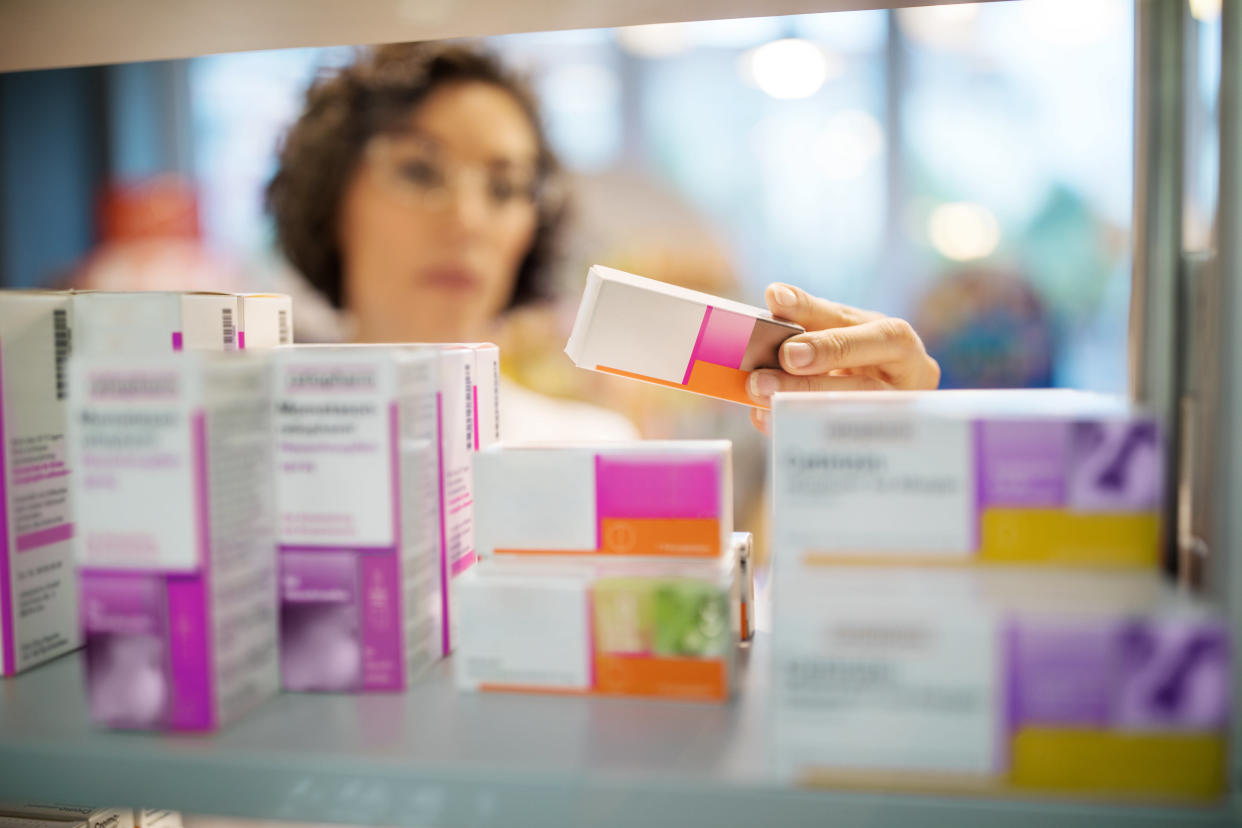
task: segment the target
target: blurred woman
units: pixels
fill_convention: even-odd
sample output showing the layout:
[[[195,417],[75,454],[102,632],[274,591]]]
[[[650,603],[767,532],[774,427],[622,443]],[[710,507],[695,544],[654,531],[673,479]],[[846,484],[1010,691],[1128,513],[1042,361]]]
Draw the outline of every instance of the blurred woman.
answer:
[[[281,250],[296,269],[344,315],[346,338],[361,342],[461,342],[489,340],[502,313],[548,296],[548,268],[565,208],[557,186],[559,169],[542,130],[534,98],[523,84],[486,52],[462,45],[402,44],[372,49],[353,64],[312,84],[304,111],[285,138],[267,195]],[[632,425],[621,416],[598,407],[551,399],[506,382],[502,390],[502,434],[508,439],[626,439],[637,435]]]
[[[303,113],[286,136],[267,196],[281,250],[296,269],[346,317],[348,338],[363,342],[489,340],[502,313],[548,296],[548,264],[564,214],[557,164],[542,129],[536,103],[529,90],[488,53],[463,45],[422,43],[385,46],[365,53],[357,62],[312,84]],[[767,291],[773,313],[803,324],[809,332],[783,345],[780,370],[754,372],[751,393],[762,402],[778,389],[935,388],[940,373],[908,323],[813,297],[791,286],[773,285]],[[621,416],[594,406],[546,398],[507,382],[502,390],[502,435],[507,439],[624,439],[636,436],[633,426]],[[754,414],[755,424],[764,429],[764,416]]]

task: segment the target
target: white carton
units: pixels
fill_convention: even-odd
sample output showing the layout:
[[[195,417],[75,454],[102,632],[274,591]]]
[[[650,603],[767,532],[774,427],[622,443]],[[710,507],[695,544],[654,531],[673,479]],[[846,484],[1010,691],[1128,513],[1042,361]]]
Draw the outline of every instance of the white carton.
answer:
[[[281,294],[237,293],[239,311],[237,337],[237,348],[242,349],[271,348],[294,343],[292,301],[289,296]]]
[[[435,355],[434,425],[437,436],[435,444],[437,547],[441,602],[441,653],[446,656],[452,651],[456,622],[453,610],[454,582],[476,562],[474,518],[474,467],[476,428],[475,350],[473,346],[420,343],[401,343],[392,345],[374,344],[347,346],[357,350],[399,348],[414,353],[427,352]],[[342,346],[295,345],[292,350],[312,352],[337,348]]]
[[[185,350],[221,351],[238,349],[239,298],[233,293],[202,292],[164,292],[152,291],[120,292],[85,291],[74,294],[74,351],[80,355],[123,354],[146,355]]]
[[[458,589],[463,627],[453,662],[458,689],[471,691],[627,695],[721,702],[729,698],[733,689],[736,637],[731,602],[735,598],[736,568],[728,557],[714,560],[539,558],[485,560],[463,578]]]
[[[181,812],[168,810],[154,809],[138,809],[136,813],[137,819],[136,828],[183,828],[184,823]]]
[[[773,490],[774,570],[780,579],[804,566],[848,562],[1033,565],[1154,569],[1160,560],[1163,448],[1160,425],[1119,397],[1047,389],[1043,391],[968,391],[776,394],[773,403]]]
[[[1066,793],[1150,798],[1209,799],[1224,792],[1230,661],[1229,628],[1215,612],[1176,597],[1156,573],[1068,571],[1033,568],[905,568],[856,566],[808,568],[795,580],[783,579],[776,594],[773,663],[773,753],[779,775],[804,784],[1007,792]]]
[[[75,539],[81,586],[82,621],[86,639],[86,680],[91,716],[96,722],[112,727],[187,730],[210,730],[234,719],[278,690],[274,535],[272,523],[272,454],[270,365],[258,355],[167,354],[163,356],[75,356],[70,365],[70,438],[79,529]]]
[[[65,363],[70,347],[71,300],[68,293],[0,292],[0,543],[0,674],[9,676],[76,648],[81,643],[72,565],[72,538],[75,531],[69,478],[72,465],[66,456]]]
[[[403,690],[442,654],[444,608],[441,595],[437,474],[438,442],[436,414],[440,356],[399,347],[283,348],[274,353],[277,505],[281,592],[281,663],[284,689],[336,691]]]
[[[777,319],[764,309],[597,265],[591,267],[575,323],[565,351],[578,367],[685,390],[759,408],[745,388],[749,373],[757,368],[779,367],[778,348],[785,339],[805,331],[800,325]]]
[[[732,527],[731,442],[730,441],[636,441],[632,442],[499,444],[477,454],[475,474],[478,509],[477,541],[481,555],[604,555],[715,558],[729,556]]]

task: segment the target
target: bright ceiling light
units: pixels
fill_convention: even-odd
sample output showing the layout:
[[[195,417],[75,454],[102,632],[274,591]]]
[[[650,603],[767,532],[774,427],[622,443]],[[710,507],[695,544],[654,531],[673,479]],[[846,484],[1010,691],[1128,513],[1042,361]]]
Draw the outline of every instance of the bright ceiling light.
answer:
[[[829,78],[838,75],[841,70],[840,60],[809,41],[793,37],[769,42],[743,55],[741,65],[743,77],[773,98],[782,99],[796,99],[809,97],[817,92]]]
[[[943,256],[954,261],[970,261],[984,258],[995,252],[1000,240],[1000,230],[996,217],[985,207],[975,203],[957,202],[941,204],[932,211],[928,224],[929,238],[934,248]]]

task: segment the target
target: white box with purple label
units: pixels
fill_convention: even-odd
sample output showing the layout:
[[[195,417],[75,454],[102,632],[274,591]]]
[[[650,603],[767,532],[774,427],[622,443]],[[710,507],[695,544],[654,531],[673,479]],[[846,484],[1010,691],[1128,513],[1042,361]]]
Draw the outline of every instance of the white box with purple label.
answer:
[[[397,346],[343,346],[281,349],[274,353],[277,509],[280,566],[282,683],[286,690],[321,691],[400,691],[422,674],[442,655],[444,610],[440,578],[437,406],[440,356]]]
[[[1101,795],[1131,798],[1211,800],[1225,791],[1226,732],[1229,716],[1230,641],[1226,622],[1209,608],[1180,601],[1155,573],[1062,572],[1046,569],[918,569],[848,566],[806,569],[797,581],[783,581],[775,598],[773,727],[775,764],[782,776],[810,785]]]
[[[71,301],[68,293],[0,291],[0,543],[0,675],[13,675],[78,647],[81,642],[72,564],[73,512],[65,434],[65,364],[70,345]]]
[[[839,394],[777,394],[773,401],[774,557],[778,579],[804,565],[850,562],[1006,564],[1154,569],[1160,561],[1163,451],[1161,430],[1157,422],[1118,397],[1052,390],[1020,391]]]
[[[239,299],[236,294],[219,292],[177,292],[143,291],[126,292],[87,291],[74,294],[74,351],[78,354],[132,354],[141,356],[176,351],[229,351],[238,349]]]
[[[70,366],[69,435],[78,521],[75,545],[79,571],[81,617],[86,643],[86,681],[90,715],[97,723],[114,728],[210,730],[234,720],[278,690],[275,560],[272,518],[272,453],[270,364],[256,355],[169,354],[161,356],[74,356]]]

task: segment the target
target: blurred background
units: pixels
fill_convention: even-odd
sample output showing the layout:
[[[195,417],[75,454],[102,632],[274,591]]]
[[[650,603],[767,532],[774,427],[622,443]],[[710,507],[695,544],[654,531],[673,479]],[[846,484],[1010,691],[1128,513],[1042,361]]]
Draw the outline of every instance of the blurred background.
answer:
[[[555,303],[511,315],[499,337],[510,377],[544,393],[605,404],[631,417],[645,437],[731,435],[737,442],[741,509],[756,502],[764,451],[741,413],[724,404],[576,370],[561,353],[588,264],[597,262],[757,304],[770,281],[789,281],[821,296],[910,318],[942,366],[945,387],[1072,387],[1113,392],[1126,391],[1133,126],[1133,3],[1120,0],[1022,2],[824,14],[504,36],[487,43],[533,80],[554,147],[571,174],[572,219]],[[0,272],[4,286],[279,290],[294,294],[300,341],[331,340],[339,335],[334,314],[280,261],[262,199],[281,136],[300,111],[307,86],[316,74],[350,62],[355,50],[343,47],[216,55],[191,60],[0,74]],[[1214,206],[1215,114],[1219,0],[1195,0],[1191,48],[1204,51],[1188,88],[1187,243],[1207,245]]]

